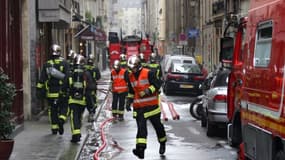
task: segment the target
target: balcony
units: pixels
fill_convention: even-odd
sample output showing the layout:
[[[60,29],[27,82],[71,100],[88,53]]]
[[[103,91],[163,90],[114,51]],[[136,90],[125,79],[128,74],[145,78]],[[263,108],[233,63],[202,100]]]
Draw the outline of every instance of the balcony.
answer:
[[[71,22],[71,0],[38,0],[38,8],[39,18],[39,22],[54,22],[56,28],[57,27],[64,27],[64,28],[68,27]]]

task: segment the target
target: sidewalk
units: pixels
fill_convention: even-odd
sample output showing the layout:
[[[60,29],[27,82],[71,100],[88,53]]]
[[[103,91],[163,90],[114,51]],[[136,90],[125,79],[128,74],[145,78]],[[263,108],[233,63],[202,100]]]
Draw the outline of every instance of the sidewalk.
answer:
[[[65,131],[63,135],[51,135],[50,125],[48,121],[48,116],[44,115],[37,121],[25,121],[24,123],[23,130],[19,132],[15,138],[15,142],[13,151],[10,160],[73,160],[77,157],[87,136],[86,129],[86,125],[89,125],[85,117],[83,120],[83,125],[81,131],[82,131],[82,135],[80,143],[75,144],[70,142],[71,138],[71,132],[70,125],[69,121],[64,125]]]

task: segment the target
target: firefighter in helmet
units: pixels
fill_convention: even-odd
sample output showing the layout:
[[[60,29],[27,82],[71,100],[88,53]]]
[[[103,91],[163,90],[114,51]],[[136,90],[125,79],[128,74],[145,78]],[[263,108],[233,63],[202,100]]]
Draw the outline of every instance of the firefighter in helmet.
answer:
[[[139,57],[141,65],[144,67],[148,66],[147,65],[147,63],[145,57],[143,53],[139,53]]]
[[[61,47],[54,43],[51,47],[51,56],[49,60],[44,64],[39,80],[37,84],[37,96],[40,98],[46,98],[49,106],[48,111],[49,115],[49,119],[51,123],[51,131],[54,135],[58,133],[61,135],[64,133],[64,128],[63,126],[65,122],[67,117],[68,107],[65,103],[67,98],[68,78],[70,71],[68,62],[60,57],[61,53]]]
[[[121,55],[120,53],[120,66],[123,68],[127,68],[127,64],[126,55],[122,53]]]
[[[132,72],[129,74],[129,78],[128,85],[129,93],[127,97],[127,107],[132,103],[133,107],[133,114],[137,124],[136,144],[136,148],[133,150],[133,154],[142,159],[144,158],[144,152],[147,146],[147,120],[149,120],[155,129],[158,140],[160,144],[159,153],[164,155],[165,151],[165,147],[167,138],[166,137],[166,133],[163,125],[160,118],[161,114],[160,108],[158,104],[158,91],[162,84],[161,80],[157,78],[156,74],[150,70],[142,67],[140,60],[137,56],[131,56],[128,60],[128,66]]]
[[[113,118],[114,116],[116,120],[118,118],[119,121],[123,121],[124,119],[124,114],[125,98],[128,92],[127,80],[128,78],[128,71],[120,66],[120,62],[117,60],[115,60],[113,66],[113,68],[111,72],[112,90],[113,95],[112,110]],[[129,110],[129,108],[126,109]]]
[[[85,76],[85,67],[84,69],[85,60],[84,56],[80,55],[77,55],[74,61],[74,70],[72,75],[70,75],[69,80],[69,98],[68,102],[70,110],[70,118],[72,137],[71,142],[75,143],[80,141],[81,135],[81,121],[82,115],[85,109],[86,103],[86,99],[85,95],[86,91],[86,84],[87,84]]]
[[[150,60],[148,64],[147,63],[147,68],[148,68],[156,73],[156,75],[158,79],[162,79],[162,74],[161,70],[162,72],[161,66],[157,61],[157,54],[153,52],[152,54],[151,52],[150,59]]]
[[[77,55],[77,54],[74,50],[70,50],[68,55],[67,56],[67,62],[69,63],[70,67],[70,71],[73,72],[73,64],[74,60]]]
[[[94,120],[94,116],[96,112],[97,104],[97,81],[101,78],[101,74],[98,68],[94,65],[95,58],[94,54],[90,54],[88,57],[87,62],[86,66],[85,64],[87,82],[86,95],[87,109],[89,113],[88,122],[93,122]]]

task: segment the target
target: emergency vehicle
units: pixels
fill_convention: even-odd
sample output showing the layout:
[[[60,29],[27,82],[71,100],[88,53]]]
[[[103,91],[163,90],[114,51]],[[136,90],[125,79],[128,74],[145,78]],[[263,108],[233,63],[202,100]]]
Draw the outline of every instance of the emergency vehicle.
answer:
[[[241,18],[234,39],[234,49],[232,57],[232,71],[229,77],[228,84],[228,89],[227,106],[229,123],[228,128],[228,138],[231,145],[235,146],[239,146],[239,159],[264,160],[281,160],[285,159],[285,111],[284,107],[285,79],[285,22],[284,18],[285,14],[285,0],[250,0],[250,7],[247,18]],[[224,52],[222,48],[220,58],[228,57],[228,51]],[[227,42],[222,40],[221,45]]]
[[[109,50],[108,48],[109,54],[110,66],[111,68],[115,60],[119,60],[120,54],[122,54],[122,53],[126,54],[127,58],[133,55],[138,55],[139,53],[143,53],[145,58],[146,58],[146,61],[148,61],[151,53],[152,53],[152,45],[151,45],[148,37],[139,36],[135,35],[129,35],[124,37],[123,38],[121,34],[121,41],[119,38],[117,32],[109,32]]]

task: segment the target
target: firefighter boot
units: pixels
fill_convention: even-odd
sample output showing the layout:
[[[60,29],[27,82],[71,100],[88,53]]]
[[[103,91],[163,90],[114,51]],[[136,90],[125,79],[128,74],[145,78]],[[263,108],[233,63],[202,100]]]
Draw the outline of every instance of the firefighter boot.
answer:
[[[95,121],[95,113],[89,113],[88,119],[88,123],[89,122],[91,123]]]
[[[124,116],[121,114],[118,115],[118,120],[120,121],[124,121]]]
[[[144,151],[145,149],[141,147],[136,147],[136,149],[133,149],[133,154],[139,158],[140,159],[144,159]]]
[[[58,129],[51,129],[53,135],[56,135],[58,131]]]
[[[80,141],[81,135],[79,134],[74,134],[76,135],[72,135],[71,143],[72,141],[72,143],[76,143]]]
[[[60,135],[63,135],[64,131],[64,126],[63,128],[64,122],[64,120],[63,119],[59,119],[58,125],[59,127],[58,131]]]
[[[165,142],[162,142],[160,143],[159,154],[161,154],[161,155],[165,153],[166,147]]]

